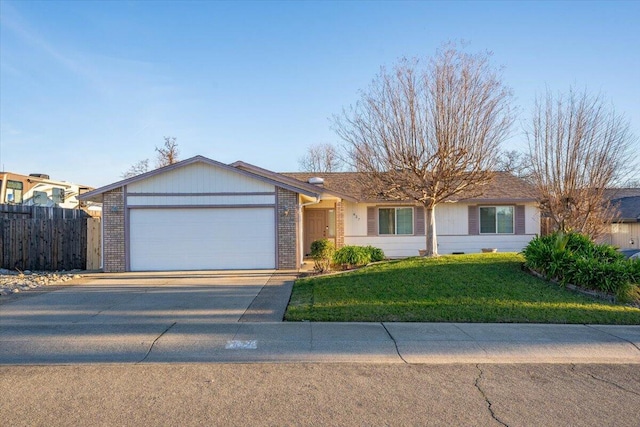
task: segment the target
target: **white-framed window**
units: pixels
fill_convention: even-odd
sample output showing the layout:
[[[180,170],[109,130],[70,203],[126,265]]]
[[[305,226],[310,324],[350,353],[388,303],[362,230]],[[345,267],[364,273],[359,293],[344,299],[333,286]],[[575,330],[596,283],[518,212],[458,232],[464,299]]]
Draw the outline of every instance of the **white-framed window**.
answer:
[[[7,180],[6,189],[5,202],[9,203],[22,204],[23,202],[23,182],[17,181]]]
[[[378,229],[379,235],[413,235],[413,207],[400,207],[396,208],[378,208]]]
[[[514,234],[514,206],[482,206],[479,208],[480,222],[480,234]]]

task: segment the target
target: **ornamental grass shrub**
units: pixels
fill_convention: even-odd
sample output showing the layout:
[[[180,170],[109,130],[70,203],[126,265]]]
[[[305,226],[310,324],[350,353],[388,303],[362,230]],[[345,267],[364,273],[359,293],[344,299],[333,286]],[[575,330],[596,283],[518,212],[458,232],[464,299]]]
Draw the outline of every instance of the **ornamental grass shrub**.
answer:
[[[523,251],[525,259],[525,266],[541,274],[549,280],[558,280],[562,285],[571,284],[613,294],[623,300],[640,281],[640,262],[628,260],[612,246],[604,244],[596,244],[587,236],[576,233],[566,233],[557,232],[543,237],[537,237],[531,241]]]

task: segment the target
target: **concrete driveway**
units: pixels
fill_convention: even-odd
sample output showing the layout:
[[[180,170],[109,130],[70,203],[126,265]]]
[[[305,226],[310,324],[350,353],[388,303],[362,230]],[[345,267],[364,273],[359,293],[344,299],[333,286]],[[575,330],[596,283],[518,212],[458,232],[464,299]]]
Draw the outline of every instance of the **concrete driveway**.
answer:
[[[26,295],[18,301],[3,305],[0,314],[1,324],[38,325],[53,325],[83,323],[122,325],[133,324],[152,324],[170,319],[181,323],[208,322],[238,322],[274,276],[274,270],[249,271],[170,272],[150,273],[95,274],[86,276],[72,286],[62,286],[54,292],[46,292],[35,296]],[[265,320],[273,321],[282,319],[273,317]]]
[[[204,325],[215,328],[240,322],[281,321],[288,301],[294,276],[286,273],[276,273],[272,270],[230,271],[94,274],[51,291],[25,293],[0,301],[0,363],[25,363],[85,361],[132,361],[139,357],[141,350],[145,355],[157,339],[170,328],[176,325],[197,329]]]

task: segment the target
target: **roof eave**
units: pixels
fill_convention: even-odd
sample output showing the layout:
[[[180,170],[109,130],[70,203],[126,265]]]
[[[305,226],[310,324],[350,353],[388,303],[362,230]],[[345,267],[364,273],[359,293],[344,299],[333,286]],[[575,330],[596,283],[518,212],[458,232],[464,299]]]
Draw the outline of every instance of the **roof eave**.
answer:
[[[154,170],[104,186],[86,193],[80,196],[80,200],[100,201],[95,198],[109,191],[126,186],[139,181],[182,167],[195,163],[201,162],[235,172],[240,174],[267,182],[279,187],[287,189],[294,192],[304,194],[311,197],[319,198],[322,192],[317,189],[313,189],[305,188],[287,183],[276,179],[229,165],[199,155],[194,157]]]
[[[228,165],[241,170],[247,170],[256,175],[263,176],[293,187],[312,193],[318,197],[322,198],[325,194],[357,203],[357,199],[348,195],[311,184],[268,170],[242,161],[237,161]]]

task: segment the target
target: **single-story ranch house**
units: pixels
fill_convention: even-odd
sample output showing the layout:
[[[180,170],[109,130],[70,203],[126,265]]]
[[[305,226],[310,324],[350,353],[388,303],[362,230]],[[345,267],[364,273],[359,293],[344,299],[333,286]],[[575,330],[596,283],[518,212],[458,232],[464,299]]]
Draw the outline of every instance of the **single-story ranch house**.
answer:
[[[176,270],[225,269],[296,269],[300,267],[312,241],[322,238],[333,239],[337,247],[345,245],[372,245],[382,249],[389,258],[414,256],[425,247],[425,208],[413,203],[392,201],[365,195],[356,173],[276,173],[242,162],[227,165],[201,156],[197,156],[180,162],[99,188],[83,195],[81,199],[103,203],[103,268],[104,272]],[[482,248],[495,248],[499,251],[520,251],[540,230],[539,212],[526,184],[510,174],[497,173],[495,180],[485,189],[481,198],[445,202],[436,207],[436,223],[440,254],[456,252],[480,252]]]
[[[613,189],[609,190],[607,196],[617,211],[617,215],[612,224],[610,232],[605,240],[605,242],[622,249],[638,249],[640,246],[640,188],[625,188],[621,189]]]

